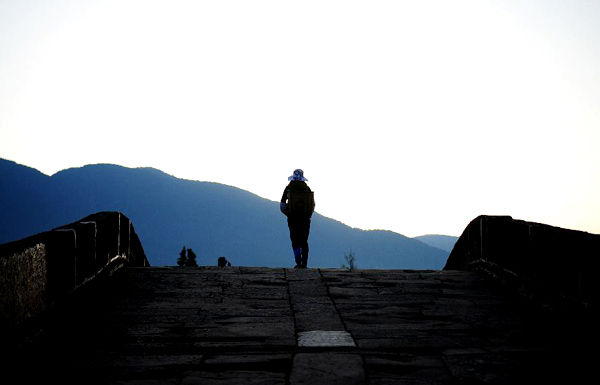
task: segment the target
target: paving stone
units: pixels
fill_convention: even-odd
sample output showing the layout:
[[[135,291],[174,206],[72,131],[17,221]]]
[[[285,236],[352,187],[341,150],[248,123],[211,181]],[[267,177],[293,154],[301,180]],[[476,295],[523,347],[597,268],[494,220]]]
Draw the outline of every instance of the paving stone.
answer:
[[[358,354],[331,352],[323,353],[297,353],[294,359],[292,371],[290,377],[290,385],[295,385],[306,384],[310,385],[321,384],[341,385],[364,384],[365,378],[362,357]]]
[[[175,354],[163,355],[141,354],[140,355],[126,354],[116,354],[107,353],[96,355],[93,360],[87,361],[81,361],[91,368],[122,367],[140,367],[138,368],[149,367],[180,366],[198,365],[203,359],[203,355],[173,355]]]
[[[480,337],[472,334],[463,332],[459,333],[444,334],[438,333],[429,333],[425,331],[411,331],[404,333],[397,333],[393,336],[387,337],[379,335],[378,338],[366,338],[356,332],[352,332],[357,345],[360,349],[384,349],[382,350],[396,349],[403,351],[424,350],[431,349],[440,350],[456,348],[466,348],[484,346],[486,341]]]
[[[246,371],[230,371],[215,373],[203,371],[190,371],[183,373],[183,377],[180,383],[182,385],[193,385],[197,384],[208,385],[238,384],[245,385],[286,385],[286,374],[280,373],[244,370]]]
[[[330,331],[337,330],[344,330],[344,325],[337,313],[334,310],[318,311],[312,312],[296,312],[294,316],[296,324],[296,330],[299,332],[314,330],[326,330]]]
[[[449,384],[452,379],[443,360],[439,357],[434,355],[396,354],[367,355],[365,357],[366,370],[370,380],[370,384],[435,384]]]
[[[206,341],[211,342],[213,346],[220,341],[227,343],[234,341],[239,341],[241,345],[251,341],[252,345],[258,343],[263,343],[266,345],[293,345],[295,333],[293,324],[284,324],[286,323],[276,324],[255,323],[251,324],[230,324],[222,325],[218,324],[206,325],[211,327],[192,328],[185,337],[189,339],[195,339],[199,342]]]
[[[292,325],[294,321],[292,314],[285,314],[278,316],[273,315],[267,316],[230,316],[224,315],[214,316],[210,316],[205,319],[204,322],[215,322],[219,324],[285,324]]]
[[[585,383],[585,377],[595,370],[594,340],[596,320],[573,314],[561,314],[534,307],[478,274],[470,272],[379,270],[226,268],[138,268],[121,270],[96,296],[77,303],[48,321],[35,343],[13,351],[5,360],[6,378],[10,377],[10,369],[22,367],[16,363],[27,362],[37,370],[19,374],[25,384],[58,380],[62,383],[108,383],[141,384],[149,383],[174,384],[206,383],[281,384],[397,384],[524,383],[542,383],[558,379],[568,383]],[[304,347],[303,332],[348,332],[356,346]]]
[[[264,366],[273,368],[278,367],[285,371],[285,366],[291,366],[292,360],[292,353],[279,353],[265,354],[265,352],[260,351],[258,352],[237,353],[233,352],[218,354],[208,357],[203,362],[204,365],[222,366],[227,367],[238,366],[251,366],[255,368]]]
[[[298,332],[305,332],[315,330],[335,331],[340,330],[344,330],[344,326],[337,309],[329,294],[329,290],[320,275],[313,272],[307,275],[295,275],[293,279],[289,280],[290,303],[293,311],[295,321],[295,325]],[[297,279],[302,276],[311,277],[304,281]]]
[[[318,331],[312,331],[300,332],[298,335],[298,346],[301,347],[356,347],[356,345],[350,334],[344,331],[334,330],[336,331],[326,331],[320,330]]]
[[[245,285],[231,289],[224,289],[222,295],[225,296],[229,296],[246,299],[281,299],[288,300],[288,291],[287,287],[281,286],[267,286],[249,285]]]
[[[329,291],[332,297],[337,298],[359,298],[363,299],[371,297],[378,297],[379,295],[378,290],[372,287],[364,287],[360,288],[352,287],[330,287]]]

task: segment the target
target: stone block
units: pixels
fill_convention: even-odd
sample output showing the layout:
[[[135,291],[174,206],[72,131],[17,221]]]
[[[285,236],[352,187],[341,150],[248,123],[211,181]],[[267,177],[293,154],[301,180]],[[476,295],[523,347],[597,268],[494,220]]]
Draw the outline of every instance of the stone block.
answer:
[[[352,337],[348,332],[339,330],[327,331],[318,330],[320,331],[307,331],[298,333],[298,346],[301,347],[329,348],[334,347],[357,347]]]
[[[514,220],[510,217],[480,216],[473,220],[467,227],[457,242],[449,257],[444,270],[461,270],[478,269],[486,272],[530,298],[537,298],[548,305],[553,306],[559,303],[597,303],[597,297],[593,274],[598,269],[600,249],[600,236],[579,231],[564,229],[543,224]],[[548,301],[557,303],[552,305]]]
[[[45,307],[45,293],[47,281],[46,270],[46,252],[45,245],[40,243],[17,253],[9,255],[0,256],[0,299],[0,327],[4,330],[31,316],[41,313]]]
[[[126,257],[130,265],[138,267],[149,266],[141,242],[136,234],[132,223],[123,213],[117,212],[100,212],[84,218],[79,222],[96,222],[97,232],[96,270],[103,268],[113,258],[120,255]]]
[[[323,330],[328,331],[343,330],[344,325],[340,319],[338,313],[330,307],[325,308],[316,308],[322,311],[314,310],[316,311],[298,311],[294,313],[297,331]]]
[[[138,236],[135,231],[133,224],[131,224],[130,229],[130,255],[129,259],[131,264],[138,267],[147,267],[151,265],[149,264],[140,240]]]
[[[46,256],[47,276],[47,294],[48,302],[51,303],[62,296],[68,293],[76,287],[76,232],[72,229],[59,229],[45,233],[45,241],[47,257]]]
[[[312,385],[317,384],[328,384],[333,385],[338,384],[342,385],[365,384],[365,377],[362,357],[358,354],[333,352],[325,352],[323,353],[298,353],[294,358],[292,370],[290,378],[290,384],[308,384]]]
[[[75,231],[76,241],[76,284],[79,285],[83,283],[85,279],[92,277],[96,274],[96,222],[81,222],[74,224],[71,228]]]
[[[96,269],[98,271],[102,268],[107,265],[110,260],[119,254],[120,213],[118,212],[102,212],[81,220],[84,221],[96,221],[97,236]]]
[[[119,247],[117,255],[125,255],[129,261],[131,252],[130,249],[130,244],[131,222],[126,216],[119,213]]]

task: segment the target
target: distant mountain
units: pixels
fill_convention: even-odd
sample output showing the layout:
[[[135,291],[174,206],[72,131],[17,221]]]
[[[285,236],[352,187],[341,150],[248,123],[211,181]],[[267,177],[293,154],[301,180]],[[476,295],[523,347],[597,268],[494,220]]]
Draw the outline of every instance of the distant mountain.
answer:
[[[443,235],[424,235],[412,238],[422,242],[428,245],[448,252],[449,253],[451,252],[455,244],[458,239],[458,237]]]
[[[0,158],[0,243],[8,242],[79,220],[92,213],[103,211],[121,211],[130,218],[141,240],[150,263],[154,266],[175,265],[178,254],[183,246],[194,249],[200,265],[216,265],[219,256],[225,256],[233,265],[281,267],[294,266],[286,220],[279,210],[279,204],[238,188],[215,183],[179,179],[152,168],[129,168],[105,164],[92,165],[61,171],[52,176],[45,175],[36,170]],[[390,231],[366,231],[349,227],[340,222],[315,213],[311,225],[309,267],[340,267],[344,261],[344,254],[351,250],[355,253],[357,266],[361,268],[410,269],[441,269],[447,260],[448,252]]]

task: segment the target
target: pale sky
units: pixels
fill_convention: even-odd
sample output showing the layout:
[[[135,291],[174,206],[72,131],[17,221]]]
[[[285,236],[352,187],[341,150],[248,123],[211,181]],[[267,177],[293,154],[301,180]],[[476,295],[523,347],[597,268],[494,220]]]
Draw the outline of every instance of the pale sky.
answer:
[[[390,230],[409,236],[428,234],[460,235],[467,224],[478,215],[510,215],[515,218],[600,234],[600,2],[579,0],[379,1],[146,1],[64,1],[0,0],[0,156],[51,175],[65,168],[109,162],[128,167],[154,167],[180,178],[225,183],[278,202],[292,170],[302,168],[315,194],[318,212],[356,228]]]

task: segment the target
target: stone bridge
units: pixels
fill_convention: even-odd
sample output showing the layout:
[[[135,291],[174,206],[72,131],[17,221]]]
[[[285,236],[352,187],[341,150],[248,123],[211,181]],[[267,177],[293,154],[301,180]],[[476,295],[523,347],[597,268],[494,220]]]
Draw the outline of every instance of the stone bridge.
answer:
[[[593,382],[596,351],[597,294],[593,282],[598,263],[600,236],[502,217],[479,216],[466,227],[442,271],[309,269],[304,270],[240,267],[150,268],[131,222],[121,213],[102,212],[52,231],[0,246],[0,300],[3,382],[59,381],[63,383],[200,384],[242,383],[247,384],[436,384],[539,383],[544,381]]]

